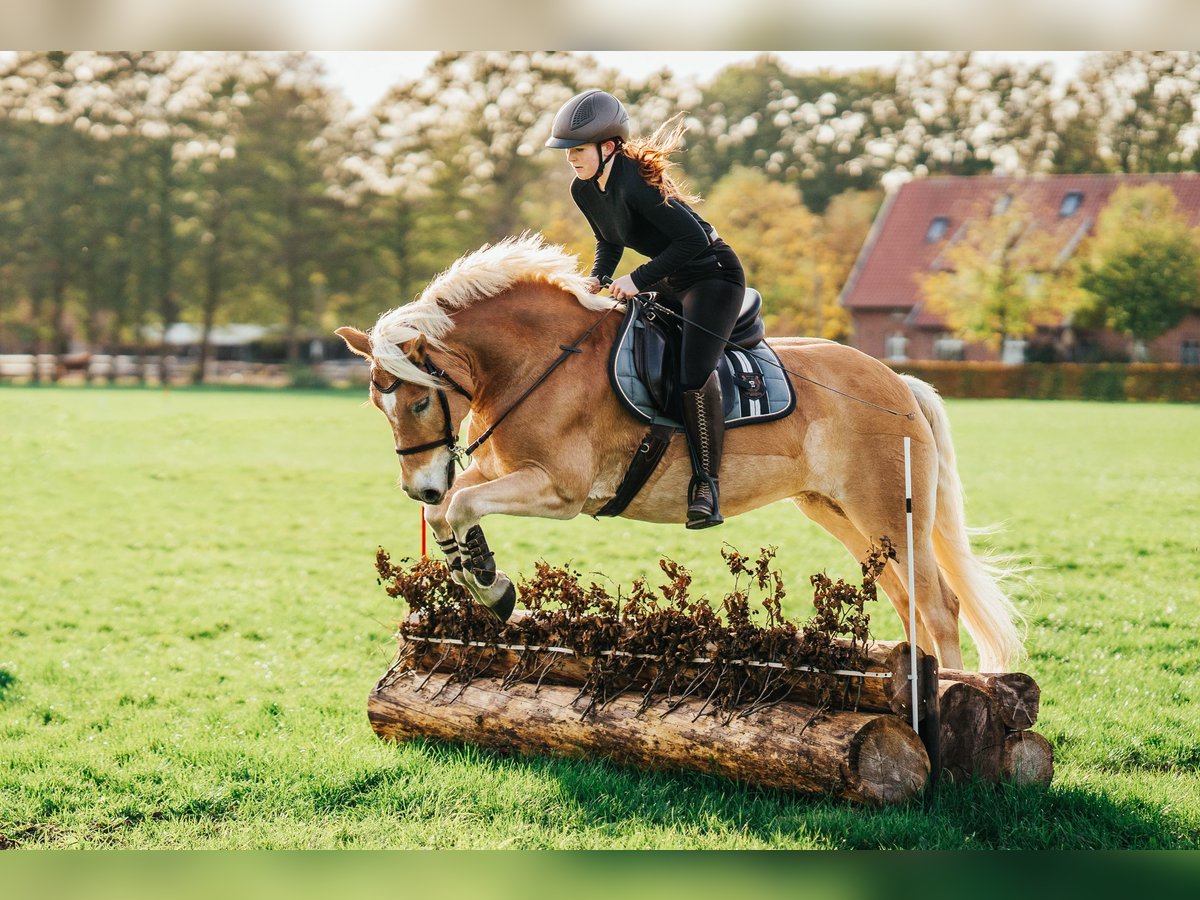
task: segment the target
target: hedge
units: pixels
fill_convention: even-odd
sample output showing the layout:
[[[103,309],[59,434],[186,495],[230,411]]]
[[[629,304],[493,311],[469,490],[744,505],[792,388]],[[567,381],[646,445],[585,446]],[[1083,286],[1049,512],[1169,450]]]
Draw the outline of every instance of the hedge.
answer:
[[[896,371],[913,375],[933,385],[943,396],[973,398],[1073,399],[1109,401],[1133,400],[1142,401],[1200,402],[1200,366],[1145,363],[1032,363],[1013,365],[991,362],[982,363],[927,361],[911,361],[903,363],[888,363]]]

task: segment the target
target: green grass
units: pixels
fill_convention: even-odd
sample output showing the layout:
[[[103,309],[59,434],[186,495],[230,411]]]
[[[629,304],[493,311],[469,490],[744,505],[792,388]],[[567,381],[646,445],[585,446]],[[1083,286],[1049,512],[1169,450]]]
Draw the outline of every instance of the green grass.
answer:
[[[507,758],[461,747],[383,744],[365,718],[366,694],[389,663],[398,608],[375,583],[372,555],[381,543],[397,558],[418,552],[419,508],[395,488],[396,466],[385,421],[359,394],[8,388],[0,391],[0,846],[241,847],[1199,847],[1200,827],[1200,409],[1181,406],[954,400],[949,404],[973,523],[1004,522],[991,545],[1035,568],[1017,598],[1029,621],[1029,670],[1043,687],[1040,730],[1055,746],[1058,773],[1049,791],[946,784],[931,799],[877,811],[757,789],[698,775],[648,775],[606,763]],[[625,522],[489,520],[488,534],[502,567],[519,576],[539,557],[627,582],[666,554],[691,566],[710,597],[726,590],[718,549],[725,540],[746,551],[777,544],[793,615],[804,616],[810,572],[852,577],[857,567],[833,540],[783,503],[702,533]],[[878,638],[899,635],[897,617],[881,604],[874,628]]]

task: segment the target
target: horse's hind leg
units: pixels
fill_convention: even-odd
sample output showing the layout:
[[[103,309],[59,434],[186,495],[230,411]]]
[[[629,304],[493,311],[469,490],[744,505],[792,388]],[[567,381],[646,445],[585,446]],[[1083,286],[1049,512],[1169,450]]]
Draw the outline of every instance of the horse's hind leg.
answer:
[[[941,667],[962,669],[961,647],[958,624],[958,599],[948,588],[938,569],[931,541],[928,536],[921,538],[914,533],[915,563],[914,567],[915,605],[917,615],[916,644],[927,651],[936,653]],[[881,585],[906,626],[906,631],[911,640],[912,634],[907,627],[908,613],[907,540],[896,545],[896,561],[890,565],[880,579]]]
[[[958,629],[958,599],[948,590],[938,570],[929,536],[917,537],[921,532],[915,528],[914,541],[916,548],[914,574],[917,602],[916,642],[919,647],[937,651],[942,667],[961,668],[962,663]],[[858,561],[865,558],[872,542],[886,533],[896,545],[897,560],[880,575],[879,583],[898,614],[910,638],[907,579],[907,545],[900,536],[907,533],[903,519],[868,536],[839,503],[823,495],[809,493],[792,498],[798,507],[810,518],[838,538]]]
[[[853,525],[840,505],[826,496],[814,493],[807,493],[792,498],[797,507],[814,522],[822,527],[841,542],[856,560],[861,561],[867,557],[872,541]],[[881,575],[879,580],[885,594],[896,610],[907,631],[907,593],[892,566],[888,566]],[[918,645],[929,646],[929,639],[918,612]]]

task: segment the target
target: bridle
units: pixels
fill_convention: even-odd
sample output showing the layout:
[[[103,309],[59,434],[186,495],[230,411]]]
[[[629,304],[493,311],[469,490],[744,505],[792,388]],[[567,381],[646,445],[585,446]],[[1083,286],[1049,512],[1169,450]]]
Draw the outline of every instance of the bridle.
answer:
[[[456,462],[462,467],[464,457],[469,454],[458,446],[456,433],[453,428],[447,392],[445,388],[437,387],[437,395],[443,414],[443,435],[440,439],[415,446],[404,448],[396,448],[397,455],[402,457],[428,451],[444,446],[448,448],[450,456],[447,466],[447,485],[453,482],[453,469]],[[473,396],[443,370],[435,365],[427,353],[421,366],[430,375],[438,379],[466,398],[469,402],[473,402]],[[371,377],[371,384],[382,394],[393,394],[404,381],[398,377],[390,386],[383,387]]]

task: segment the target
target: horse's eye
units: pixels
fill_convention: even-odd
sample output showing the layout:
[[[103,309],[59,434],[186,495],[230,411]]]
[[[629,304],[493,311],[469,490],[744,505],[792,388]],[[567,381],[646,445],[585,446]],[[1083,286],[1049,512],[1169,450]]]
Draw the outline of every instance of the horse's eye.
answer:
[[[414,414],[419,414],[425,411],[429,407],[431,400],[430,396],[427,395],[409,407]]]

